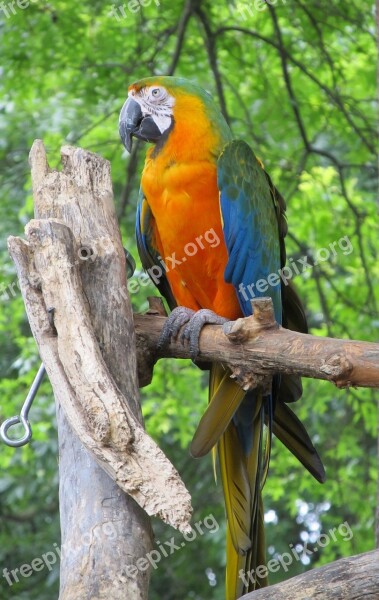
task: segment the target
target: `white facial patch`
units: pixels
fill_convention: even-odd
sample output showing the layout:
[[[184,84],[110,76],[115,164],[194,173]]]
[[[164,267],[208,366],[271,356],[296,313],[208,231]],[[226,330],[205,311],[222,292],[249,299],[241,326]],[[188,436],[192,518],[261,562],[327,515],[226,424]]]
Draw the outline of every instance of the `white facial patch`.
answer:
[[[161,134],[171,126],[173,113],[172,109],[175,103],[174,97],[169,94],[166,89],[160,86],[143,87],[138,93],[132,90],[128,93],[128,96],[133,98],[140,106],[144,117],[151,115]]]

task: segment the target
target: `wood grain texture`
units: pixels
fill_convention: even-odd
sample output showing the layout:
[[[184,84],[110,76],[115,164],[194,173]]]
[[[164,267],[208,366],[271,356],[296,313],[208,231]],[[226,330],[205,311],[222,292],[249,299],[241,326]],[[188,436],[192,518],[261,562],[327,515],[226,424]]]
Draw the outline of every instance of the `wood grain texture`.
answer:
[[[16,265],[29,321],[54,391],[57,407],[60,454],[60,500],[62,549],[60,600],[109,598],[139,600],[147,598],[150,568],[137,569],[134,564],[152,549],[151,525],[146,514],[157,515],[182,531],[188,529],[191,510],[189,494],[173,466],[143,429],[139,401],[133,321],[129,297],[119,291],[126,289],[125,258],[114,210],[109,162],[91,153],[70,147],[62,148],[63,172],[49,169],[42,141],[35,141],[30,156],[36,219],[26,226],[27,241],[9,237],[9,251]],[[48,317],[48,308],[53,308],[53,324]]]

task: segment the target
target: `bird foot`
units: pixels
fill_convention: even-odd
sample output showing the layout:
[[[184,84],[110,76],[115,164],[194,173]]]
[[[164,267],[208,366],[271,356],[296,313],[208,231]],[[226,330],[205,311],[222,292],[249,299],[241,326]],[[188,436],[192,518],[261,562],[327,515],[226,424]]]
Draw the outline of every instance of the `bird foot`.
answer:
[[[199,352],[199,340],[202,328],[207,324],[223,324],[229,320],[221,316],[208,309],[201,309],[197,312],[181,306],[174,309],[168,318],[162,331],[158,344],[158,348],[162,348],[172,340],[177,338],[183,326],[185,326],[180,336],[180,340],[184,345],[187,341],[189,344],[189,349],[192,360],[195,360]]]
[[[195,311],[182,306],[178,306],[180,307],[175,308],[168,317],[162,330],[158,343],[158,348],[162,348],[167,345],[172,341],[170,340],[176,340],[182,326],[188,323],[195,313]]]

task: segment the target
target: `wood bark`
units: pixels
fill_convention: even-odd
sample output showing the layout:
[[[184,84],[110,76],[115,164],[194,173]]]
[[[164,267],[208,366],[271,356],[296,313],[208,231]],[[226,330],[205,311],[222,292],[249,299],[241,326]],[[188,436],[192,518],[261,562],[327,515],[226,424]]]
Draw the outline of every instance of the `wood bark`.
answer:
[[[379,550],[374,551],[351,557],[344,558],[319,568],[317,568],[275,585],[244,595],[240,600],[364,600],[379,600]]]
[[[114,210],[109,162],[93,154],[69,147],[62,148],[63,172],[49,169],[42,141],[35,141],[30,154],[36,220],[31,221],[26,228],[27,241],[9,237],[9,251],[16,265],[29,321],[54,391],[57,407],[60,461],[60,507],[62,546],[60,600],[84,599],[143,600],[148,596],[149,566],[145,560],[141,569],[134,565],[152,549],[151,527],[146,513],[157,515],[182,531],[188,530],[191,511],[189,494],[172,465],[143,430],[139,402],[133,321],[128,295],[119,295],[119,289],[126,289],[125,258]]]
[[[328,380],[340,387],[379,387],[379,344],[360,341],[327,338],[294,332],[281,327],[275,321],[271,298],[261,298],[252,301],[254,313],[251,317],[231,321],[222,326],[210,325],[205,326],[200,337],[200,352],[198,358],[199,362],[220,362],[231,369],[232,376],[245,390],[269,380],[276,373],[287,373],[307,377]],[[153,366],[159,358],[190,358],[189,348],[178,339],[163,348],[157,348],[159,338],[166,319],[157,308],[154,314],[134,316],[137,339],[138,370],[140,386],[146,385],[151,381]]]

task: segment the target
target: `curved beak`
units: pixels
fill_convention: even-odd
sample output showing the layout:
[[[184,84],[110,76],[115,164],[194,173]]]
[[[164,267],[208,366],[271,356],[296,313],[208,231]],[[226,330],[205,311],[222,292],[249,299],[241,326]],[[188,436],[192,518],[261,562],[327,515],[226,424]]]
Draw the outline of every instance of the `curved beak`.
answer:
[[[156,142],[160,138],[161,132],[151,115],[144,117],[140,105],[132,98],[128,98],[124,104],[120,113],[119,122],[119,131],[121,139],[126,149],[131,153],[132,145],[132,138],[133,136],[148,142]]]

